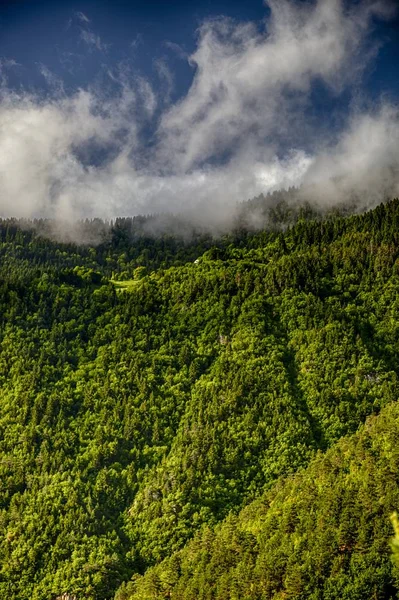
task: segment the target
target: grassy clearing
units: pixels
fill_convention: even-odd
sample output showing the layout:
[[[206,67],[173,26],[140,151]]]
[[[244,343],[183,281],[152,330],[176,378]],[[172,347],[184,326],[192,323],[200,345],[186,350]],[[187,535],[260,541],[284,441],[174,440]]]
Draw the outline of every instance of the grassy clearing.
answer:
[[[111,282],[115,287],[117,291],[131,291],[138,285],[139,281],[140,280],[135,280],[131,279],[133,280],[123,280],[119,281],[115,280],[111,280]]]

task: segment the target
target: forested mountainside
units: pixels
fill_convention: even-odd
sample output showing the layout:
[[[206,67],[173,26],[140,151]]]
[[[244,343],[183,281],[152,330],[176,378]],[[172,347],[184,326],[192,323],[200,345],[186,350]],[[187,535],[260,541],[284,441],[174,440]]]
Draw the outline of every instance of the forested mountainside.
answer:
[[[117,596],[118,600],[161,600],[172,598],[177,600],[262,598],[318,598],[358,600],[398,597],[399,569],[391,564],[388,541],[392,534],[389,519],[390,512],[399,505],[398,441],[399,437],[399,405],[393,402],[376,417],[369,417],[359,432],[341,440],[324,454],[319,453],[306,469],[280,481],[237,515],[231,514],[216,528],[204,527],[185,547],[121,588]]]
[[[222,599],[396,599],[399,583],[390,555],[391,513],[399,507],[398,475],[399,271],[399,200],[394,200],[362,215],[313,219],[311,214],[298,214],[295,225],[252,233],[242,229],[216,240],[202,234],[189,241],[170,236],[131,235],[131,221],[119,221],[109,238],[96,246],[58,243],[38,235],[38,228],[13,221],[0,222],[0,474],[0,596],[12,600],[51,600],[66,592],[78,600],[185,598]]]

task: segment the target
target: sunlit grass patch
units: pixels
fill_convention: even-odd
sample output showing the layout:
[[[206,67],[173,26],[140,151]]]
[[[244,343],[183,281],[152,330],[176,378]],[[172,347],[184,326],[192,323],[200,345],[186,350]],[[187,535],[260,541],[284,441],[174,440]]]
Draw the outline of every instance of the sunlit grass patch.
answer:
[[[123,280],[119,281],[115,280],[111,280],[111,282],[115,287],[117,291],[131,291],[139,284],[139,280],[135,280],[131,279],[132,280]]]

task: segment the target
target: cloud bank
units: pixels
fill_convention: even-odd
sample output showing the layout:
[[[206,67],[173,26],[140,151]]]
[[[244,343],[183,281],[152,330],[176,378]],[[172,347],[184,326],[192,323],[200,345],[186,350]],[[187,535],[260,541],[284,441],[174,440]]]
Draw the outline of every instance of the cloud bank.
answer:
[[[125,65],[105,69],[109,86],[90,86],[67,95],[62,84],[41,66],[52,91],[42,96],[9,90],[5,76],[0,91],[0,210],[1,216],[65,218],[104,217],[179,211],[203,224],[229,224],[237,202],[272,190],[301,185],[317,202],[330,204],[355,195],[368,207],[381,200],[384,195],[399,195],[399,108],[384,102],[362,111],[353,104],[342,117],[343,126],[336,130],[322,128],[311,110],[316,85],[332,98],[361,85],[362,71],[378,50],[368,42],[373,18],[391,18],[394,3],[367,0],[346,8],[341,0],[319,0],[315,2],[295,2],[291,0],[269,0],[270,16],[264,23],[238,23],[224,17],[207,21],[199,28],[196,51],[187,58],[193,69],[193,81],[185,97],[170,105],[174,77],[163,59],[156,62],[158,80],[154,85]],[[103,52],[105,45],[89,26],[88,16],[78,13],[83,39],[91,52]]]

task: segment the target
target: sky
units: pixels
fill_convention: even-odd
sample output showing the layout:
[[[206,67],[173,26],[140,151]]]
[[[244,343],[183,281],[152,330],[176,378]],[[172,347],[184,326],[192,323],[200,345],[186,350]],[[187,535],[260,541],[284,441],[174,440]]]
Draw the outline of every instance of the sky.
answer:
[[[229,224],[238,202],[279,189],[300,185],[309,199],[325,206],[355,198],[366,208],[399,193],[399,3],[394,0],[248,0],[149,1],[106,0],[86,1],[0,0],[0,216],[76,219],[86,217],[108,218],[165,212],[182,213],[203,224]]]

